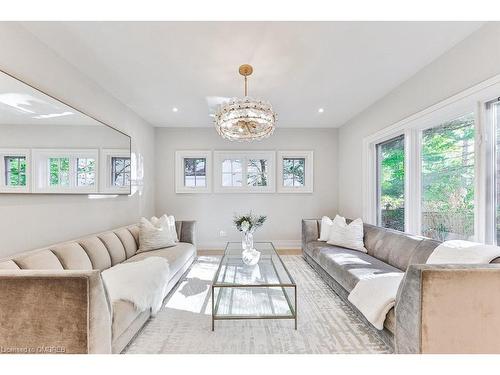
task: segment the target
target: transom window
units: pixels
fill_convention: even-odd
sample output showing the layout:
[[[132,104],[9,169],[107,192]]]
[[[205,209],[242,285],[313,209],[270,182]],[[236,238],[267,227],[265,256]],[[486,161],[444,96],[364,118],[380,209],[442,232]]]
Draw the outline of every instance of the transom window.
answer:
[[[242,160],[240,159],[225,159],[222,163],[222,186],[227,187],[241,187],[243,179]]]
[[[214,160],[215,169],[214,173],[215,185],[215,192],[221,193],[225,192],[238,193],[258,192],[261,193],[275,191],[274,178],[272,171],[274,170],[275,153],[271,151],[214,151]]]
[[[127,187],[130,185],[131,173],[131,162],[130,157],[111,157],[111,182],[112,186],[117,187]]]
[[[211,151],[201,150],[203,151],[175,151],[175,189],[176,193],[211,193],[212,177],[212,155]]]
[[[268,180],[268,159],[249,159],[247,163],[247,186],[267,186]]]
[[[294,187],[303,187],[305,184],[305,170],[306,158],[283,158],[283,186]]]
[[[377,225],[402,231],[405,231],[405,163],[404,134],[381,143],[376,146],[377,160]]]
[[[283,193],[313,193],[313,151],[278,151],[278,177],[279,181],[278,188],[278,192]]]
[[[95,171],[96,162],[95,159],[91,158],[77,158],[77,186],[91,186],[95,184],[96,169]]]
[[[33,179],[32,177],[33,184],[32,188],[35,193],[95,193],[98,189],[98,159],[99,151],[96,149],[33,149],[32,151]]]
[[[184,186],[189,187],[206,187],[206,158],[184,158]]]
[[[49,185],[55,187],[53,186],[69,187],[70,183],[69,176],[70,170],[69,157],[53,157],[48,159],[49,174],[48,175],[49,181]]]
[[[5,186],[17,187],[22,186],[26,186],[26,156],[4,156],[5,178]]]

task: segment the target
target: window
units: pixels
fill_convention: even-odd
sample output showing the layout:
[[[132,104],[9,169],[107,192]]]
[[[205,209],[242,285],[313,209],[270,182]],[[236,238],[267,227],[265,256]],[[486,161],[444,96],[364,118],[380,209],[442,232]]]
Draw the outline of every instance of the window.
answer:
[[[278,161],[279,165],[278,172],[279,185],[278,186],[278,192],[285,193],[313,193],[313,151],[280,151],[278,154]]]
[[[119,194],[130,193],[132,184],[134,178],[133,171],[137,172],[137,163],[135,164],[129,149],[100,149],[99,178],[100,184],[99,191],[108,194]]]
[[[189,187],[206,187],[206,159],[202,158],[184,158],[184,186]]]
[[[405,160],[404,135],[402,135],[376,145],[377,165],[377,225],[401,231],[405,231]]]
[[[5,176],[5,186],[10,186],[15,187],[22,186],[26,186],[26,156],[4,156]]]
[[[35,193],[93,193],[97,192],[98,184],[96,172],[98,167],[98,150],[90,149],[32,149],[33,161],[33,189]]]
[[[49,172],[48,176],[49,180],[49,185],[54,186],[69,187],[70,182],[69,179],[69,157],[60,157],[58,158],[49,158],[48,160],[49,168]]]
[[[91,186],[95,184],[95,177],[96,173],[95,168],[95,159],[91,158],[77,158],[77,186]]]
[[[243,179],[242,162],[240,159],[225,159],[222,163],[222,186],[227,187],[241,187]]]
[[[111,156],[111,182],[112,186],[117,187],[129,187],[131,178],[131,161],[130,157],[117,157]]]
[[[6,192],[25,193],[30,191],[31,168],[30,167],[30,151],[27,149],[0,149],[0,192]]]
[[[472,239],[474,235],[474,139],[475,135],[474,120],[474,114],[471,113],[429,129],[423,130],[421,152],[422,156],[421,181],[422,190],[421,215],[421,231],[424,236],[430,237],[441,241],[453,239]]]
[[[404,225],[407,232],[440,240],[464,239],[490,244],[500,244],[500,75],[472,87],[363,139],[363,181],[359,181],[363,189],[363,217],[369,224],[377,224],[378,214],[378,193],[377,156],[379,152],[377,145],[388,139],[404,134],[404,179],[405,185]]]
[[[207,193],[211,191],[210,179],[211,179],[211,151],[177,151],[175,154],[175,175],[176,193]]]
[[[283,158],[283,185],[289,187],[301,187],[305,185],[305,158]]]
[[[241,193],[250,192],[275,192],[273,169],[274,171],[274,160],[275,156],[274,152],[270,151],[214,151],[215,167],[215,191],[220,193],[225,192]]]
[[[249,159],[247,163],[247,186],[258,186],[260,187],[267,186],[268,176],[268,159]]]

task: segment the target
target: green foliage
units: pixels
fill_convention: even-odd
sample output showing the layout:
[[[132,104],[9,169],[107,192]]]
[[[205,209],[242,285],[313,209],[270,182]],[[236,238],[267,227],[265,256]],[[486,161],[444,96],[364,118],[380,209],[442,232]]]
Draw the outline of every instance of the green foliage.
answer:
[[[77,185],[82,186],[90,186],[94,184],[95,180],[95,160],[91,158],[78,158],[77,165]]]
[[[379,150],[381,159],[380,160],[380,172],[381,208],[386,210],[402,208],[404,205],[404,190],[405,178],[404,155],[404,137],[399,137],[381,145]]]
[[[295,187],[296,186],[304,186],[305,182],[305,175],[304,171],[305,167],[305,159],[299,158],[301,159],[293,159],[287,158],[283,160],[283,172],[284,180],[292,180]]]
[[[233,222],[238,231],[248,232],[252,232],[263,225],[267,218],[267,216],[263,215],[253,215],[251,211],[249,214],[237,216],[239,215],[234,216]]]
[[[49,182],[51,186],[69,186],[69,158],[49,158],[49,169],[50,173],[49,178]]]
[[[8,186],[26,186],[26,157],[20,157],[16,156],[14,157],[6,157],[5,162],[8,180],[6,181]]]
[[[473,234],[474,212],[474,114],[471,113],[433,128],[426,129],[422,133],[422,146],[421,150],[422,158],[421,170],[422,186],[422,234],[438,239],[443,240],[450,238],[450,233],[461,238],[468,238]],[[399,229],[404,228],[404,137],[398,137],[379,146],[380,166],[379,164],[382,218],[383,224],[392,228]]]
[[[444,240],[449,238],[449,232],[466,239],[473,235],[474,211],[474,115],[471,113],[437,127],[425,130],[422,137],[422,209],[423,213],[422,224],[423,233],[434,238]]]

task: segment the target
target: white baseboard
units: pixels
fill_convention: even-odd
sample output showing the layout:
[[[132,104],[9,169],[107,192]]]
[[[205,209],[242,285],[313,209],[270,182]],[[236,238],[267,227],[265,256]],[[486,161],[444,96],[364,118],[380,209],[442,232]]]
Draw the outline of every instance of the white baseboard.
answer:
[[[301,249],[301,240],[269,240],[272,242],[276,249],[282,249],[286,250],[293,249]],[[219,241],[215,242],[202,242],[197,245],[198,250],[211,251],[209,250],[217,251],[224,250],[226,245],[226,241]],[[263,242],[265,241],[260,241]]]

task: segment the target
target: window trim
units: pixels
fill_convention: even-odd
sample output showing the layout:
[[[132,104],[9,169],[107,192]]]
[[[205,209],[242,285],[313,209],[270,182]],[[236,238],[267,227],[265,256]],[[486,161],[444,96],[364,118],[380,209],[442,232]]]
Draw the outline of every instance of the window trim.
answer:
[[[202,150],[197,151],[193,150],[175,151],[175,192],[179,194],[188,193],[212,193],[212,151]],[[191,187],[185,186],[184,165],[184,159],[188,158],[205,159],[206,161],[205,171],[206,175],[206,186],[195,186]]]
[[[110,149],[106,148],[100,150],[100,160],[101,162],[99,168],[100,192],[106,194],[131,194],[131,190],[133,174],[133,169],[132,156],[131,152],[127,149]],[[130,158],[131,168],[130,185],[128,186],[120,187],[112,185],[112,179],[111,175],[112,171],[112,157],[126,157]]]
[[[61,193],[68,194],[97,193],[99,186],[99,153],[97,149],[32,149],[33,170],[32,179],[32,187],[34,193],[39,193],[54,194]],[[69,186],[65,187],[57,186],[49,186],[47,176],[48,168],[47,163],[49,158],[61,158],[66,156],[70,159],[69,182]],[[95,181],[94,186],[76,186],[76,158],[94,158],[96,162],[95,171]]]
[[[497,234],[492,229],[495,224],[494,215],[489,208],[492,193],[491,168],[492,148],[495,141],[492,136],[490,123],[486,109],[486,104],[500,95],[500,74],[494,77],[408,117],[363,139],[363,162],[362,167],[363,185],[363,218],[367,223],[376,224],[375,167],[376,167],[375,148],[376,144],[404,133],[405,137],[405,159],[406,177],[405,188],[407,192],[405,202],[405,231],[417,235],[421,233],[421,182],[420,178],[421,166],[421,131],[428,128],[470,112],[475,112],[475,159],[474,240],[487,243],[494,243],[493,236]]]
[[[276,193],[275,180],[275,151],[258,151],[214,151],[214,161],[215,165],[214,174],[214,193]],[[237,187],[232,186],[228,187],[222,186],[222,162],[227,159],[242,159],[242,187]],[[267,186],[248,186],[247,181],[248,167],[247,163],[249,159],[264,159],[268,160],[268,175]]]
[[[31,193],[31,153],[29,149],[17,148],[2,148],[0,151],[0,160],[1,158],[0,167],[0,193]],[[6,185],[5,180],[5,165],[4,158],[7,156],[14,156],[25,157],[26,161],[26,186],[12,186]]]
[[[277,185],[277,193],[292,193],[309,194],[314,192],[314,151],[293,150],[288,151],[278,151],[277,161],[278,160],[277,168],[278,172]],[[305,158],[305,167],[304,186],[283,186],[283,160],[286,158]]]

